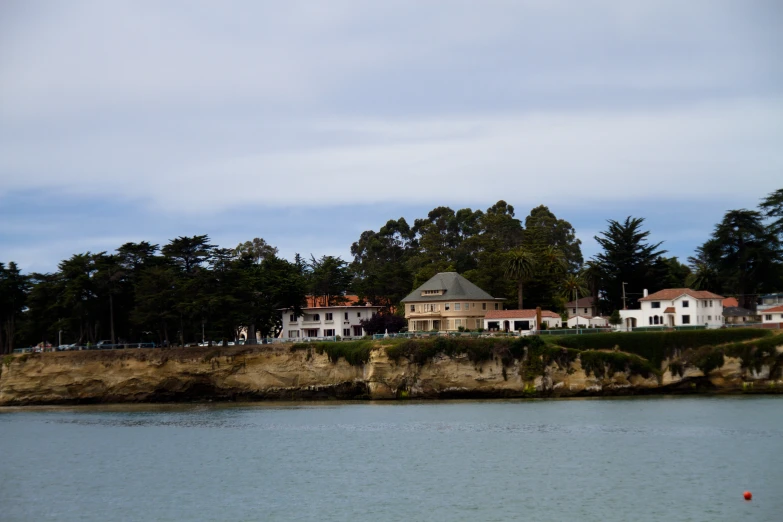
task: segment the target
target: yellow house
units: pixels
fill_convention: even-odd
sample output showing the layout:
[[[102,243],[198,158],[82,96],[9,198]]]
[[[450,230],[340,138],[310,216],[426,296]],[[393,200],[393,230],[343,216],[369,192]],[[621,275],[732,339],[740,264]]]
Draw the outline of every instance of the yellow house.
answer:
[[[402,300],[409,331],[458,331],[460,327],[472,330],[484,327],[484,317],[488,311],[501,309],[503,298],[495,298],[456,272],[442,272],[434,276]]]

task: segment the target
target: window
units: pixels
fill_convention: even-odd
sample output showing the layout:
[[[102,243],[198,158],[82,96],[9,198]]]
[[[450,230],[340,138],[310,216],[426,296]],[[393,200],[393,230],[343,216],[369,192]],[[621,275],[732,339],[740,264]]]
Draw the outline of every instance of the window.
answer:
[[[296,318],[295,314],[290,314],[289,319],[290,322],[296,322]]]
[[[711,299],[709,302],[709,306],[712,307],[713,307],[713,302]]]
[[[469,310],[470,306],[470,303],[464,303],[464,309],[465,311]]]
[[[524,331],[530,330],[530,322],[528,321],[514,321],[514,329],[515,331],[526,330]]]
[[[486,304],[487,303],[482,303],[482,310],[486,310],[487,309]]]
[[[584,313],[588,313],[588,308],[585,308],[583,309]]]
[[[325,316],[325,320],[330,321],[334,320],[333,319],[333,313],[326,313]]]
[[[432,312],[436,311],[436,305],[434,304],[424,304],[423,307],[423,311],[426,312]]]
[[[682,315],[682,323],[683,325],[688,324],[690,324],[690,315]]]
[[[450,303],[445,303],[444,305],[444,309],[445,311],[449,311],[450,309]]]
[[[335,330],[333,329],[325,329],[324,332],[324,336],[331,337],[331,336],[335,336]]]
[[[348,320],[349,318],[349,316],[347,312],[345,312],[344,316],[345,320]],[[414,311],[414,305],[411,305],[411,311]]]
[[[415,305],[410,305],[410,310],[411,312],[415,312]],[[348,314],[346,312],[346,319],[348,318]]]
[[[359,317],[361,317],[361,312],[357,312],[357,317],[361,318]]]
[[[288,337],[291,338],[295,338],[299,337],[299,331],[297,330],[290,330],[288,333]]]
[[[710,315],[708,315],[707,318],[708,321],[711,321],[712,320],[712,316]]]
[[[649,325],[652,325],[653,323],[653,318],[651,317],[647,318],[649,319]],[[657,319],[656,317],[656,321],[657,323]]]
[[[346,337],[350,337],[350,329],[345,329],[344,327],[343,332],[343,336]]]
[[[684,308],[688,308],[689,306],[689,301],[685,300],[683,301],[682,302],[682,307]]]
[[[770,321],[772,320],[772,314],[769,314],[765,315],[765,320]]]
[[[320,321],[320,314],[314,314],[313,317],[313,321]]]
[[[499,310],[499,303],[494,303],[494,308],[495,310]]]
[[[573,314],[576,314],[576,308],[573,308],[572,310]]]
[[[460,328],[458,327],[462,326],[462,319],[455,319],[455,328]]]
[[[651,308],[655,309],[659,309],[661,307],[661,303],[658,301],[655,301],[651,302]]]
[[[461,308],[461,304],[459,303],[455,303],[454,306],[454,310],[456,311],[460,311]]]

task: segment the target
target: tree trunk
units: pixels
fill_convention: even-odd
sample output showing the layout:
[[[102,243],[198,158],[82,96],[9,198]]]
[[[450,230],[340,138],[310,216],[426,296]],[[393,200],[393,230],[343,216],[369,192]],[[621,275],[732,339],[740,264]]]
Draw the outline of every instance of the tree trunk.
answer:
[[[518,309],[521,310],[523,309],[523,284],[522,280],[518,280]]]
[[[116,345],[115,338],[114,320],[113,311],[113,297],[111,293],[110,292],[109,298],[110,296],[110,329],[111,341],[112,345]]]

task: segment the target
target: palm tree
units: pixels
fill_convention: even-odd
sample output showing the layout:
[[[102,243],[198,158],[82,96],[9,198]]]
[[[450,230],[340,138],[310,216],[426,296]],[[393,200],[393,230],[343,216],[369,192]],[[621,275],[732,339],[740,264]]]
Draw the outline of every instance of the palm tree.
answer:
[[[603,276],[601,265],[593,260],[591,260],[586,262],[581,272],[580,273],[589,290],[589,291],[586,295],[592,296],[598,298],[601,283]]]
[[[567,270],[568,266],[565,256],[561,250],[549,244],[541,254],[539,261],[545,266],[547,272],[553,276],[557,276],[563,273]]]
[[[575,307],[578,305],[578,299],[580,294],[584,296],[589,292],[583,278],[577,274],[568,274],[562,282],[561,285],[562,294],[567,301],[570,295],[574,297]],[[577,326],[579,325],[579,321],[577,317]],[[576,314],[578,316],[578,309]]]
[[[589,290],[582,275],[572,273],[567,275],[561,283],[562,296],[568,300],[575,295],[587,296]]]
[[[516,281],[518,292],[518,309],[523,309],[523,285],[524,281],[532,276],[535,268],[535,259],[530,253],[522,248],[518,248],[508,252],[505,264],[505,277]]]

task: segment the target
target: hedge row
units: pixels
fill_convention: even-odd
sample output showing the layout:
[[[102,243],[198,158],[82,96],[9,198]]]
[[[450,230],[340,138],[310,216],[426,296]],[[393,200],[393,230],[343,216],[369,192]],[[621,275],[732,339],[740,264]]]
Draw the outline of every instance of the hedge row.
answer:
[[[403,357],[417,364],[425,364],[437,356],[444,355],[450,357],[466,355],[470,361],[475,363],[487,361],[497,357],[507,366],[515,360],[522,360],[526,348],[532,348],[543,347],[545,343],[537,336],[516,338],[481,338],[475,339],[440,337],[432,339],[410,339],[395,345],[386,347],[386,351],[389,358],[397,362]]]
[[[360,366],[369,361],[371,349],[373,348],[373,342],[370,340],[359,340],[357,341],[333,342],[300,343],[292,345],[291,350],[292,352],[301,350],[314,351],[318,354],[326,353],[332,363],[336,363],[342,356],[349,364],[356,366]]]
[[[582,350],[592,350],[611,349],[616,346],[620,350],[640,356],[650,361],[655,367],[659,367],[662,361],[678,352],[686,349],[740,342],[770,336],[770,330],[744,328],[742,329],[726,329],[660,332],[635,332],[625,333],[617,332],[588,335],[575,335],[551,338],[550,342],[564,347]]]

